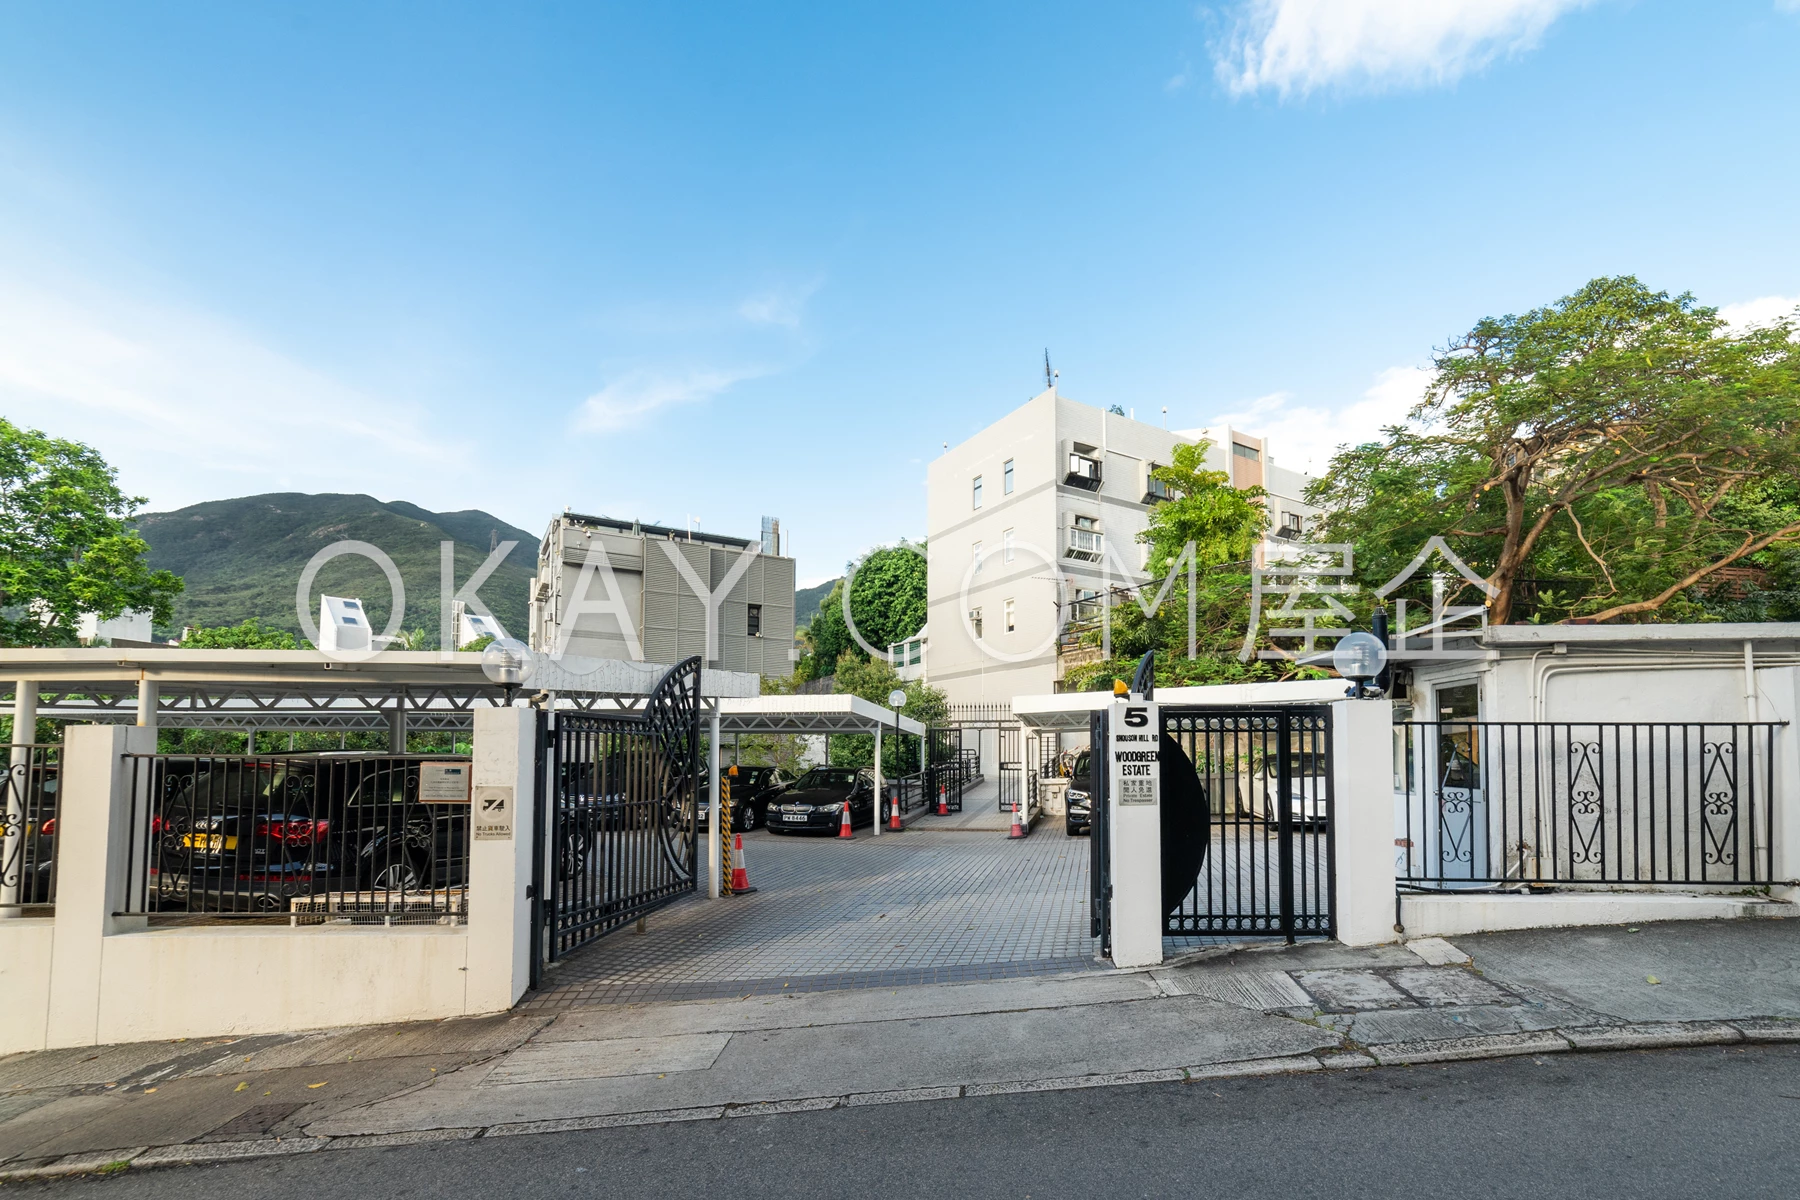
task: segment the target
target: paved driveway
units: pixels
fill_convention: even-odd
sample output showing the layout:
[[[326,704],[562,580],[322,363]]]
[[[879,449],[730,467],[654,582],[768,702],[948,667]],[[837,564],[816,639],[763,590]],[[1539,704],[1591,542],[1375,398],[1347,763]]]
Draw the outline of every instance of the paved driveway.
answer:
[[[547,974],[543,989],[524,1003],[529,1009],[557,1009],[599,1004],[986,979],[1096,968],[1096,942],[1088,936],[1088,841],[1042,825],[1030,838],[1010,842],[1001,833],[915,830],[877,837],[862,829],[853,841],[755,832],[745,838],[753,894],[712,901],[698,895],[651,914],[644,933],[621,929],[567,957]]]

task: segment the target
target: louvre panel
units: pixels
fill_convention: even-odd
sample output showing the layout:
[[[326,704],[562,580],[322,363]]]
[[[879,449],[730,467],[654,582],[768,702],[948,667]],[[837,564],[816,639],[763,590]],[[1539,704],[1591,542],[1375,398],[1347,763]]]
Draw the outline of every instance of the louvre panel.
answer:
[[[646,629],[643,636],[645,657],[648,661],[667,664],[672,664],[680,659],[677,635],[673,629]]]
[[[646,591],[659,595],[674,595],[683,585],[675,565],[660,546],[652,546],[647,543],[644,557],[646,561]]]
[[[791,605],[765,604],[762,613],[763,632],[765,640],[784,642],[792,641],[794,629],[794,610]]]
[[[743,671],[751,669],[748,663],[749,644],[757,640],[739,634],[722,638],[723,667],[728,670]]]

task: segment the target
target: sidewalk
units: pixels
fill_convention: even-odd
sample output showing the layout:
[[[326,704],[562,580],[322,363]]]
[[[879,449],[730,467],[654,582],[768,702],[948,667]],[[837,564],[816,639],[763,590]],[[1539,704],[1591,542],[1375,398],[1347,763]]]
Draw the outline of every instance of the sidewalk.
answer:
[[[959,984],[608,1006],[307,1035],[134,1045],[14,1056],[0,1061],[0,1179],[438,1139],[460,1139],[973,1096],[1249,1074],[1347,1069],[1492,1056],[1749,1041],[1800,1041],[1800,919],[1502,933],[1354,951],[1332,943],[1215,950],[1148,972],[1104,971]]]

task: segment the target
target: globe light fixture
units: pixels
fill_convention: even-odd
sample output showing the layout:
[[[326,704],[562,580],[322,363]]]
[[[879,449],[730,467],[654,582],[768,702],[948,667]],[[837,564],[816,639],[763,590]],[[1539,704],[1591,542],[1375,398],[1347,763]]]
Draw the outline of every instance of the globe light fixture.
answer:
[[[528,646],[517,639],[506,638],[496,640],[482,651],[482,670],[491,682],[503,688],[506,702],[509,706],[519,688],[530,679],[535,669],[535,658]]]
[[[896,709],[904,706],[907,701],[907,696],[904,690],[896,689],[891,691],[888,697],[889,706]]]
[[[1333,665],[1338,674],[1352,682],[1352,686],[1346,694],[1355,697],[1363,696],[1365,685],[1380,674],[1387,660],[1387,649],[1380,639],[1368,632],[1355,632],[1342,637],[1335,646],[1332,657]]]

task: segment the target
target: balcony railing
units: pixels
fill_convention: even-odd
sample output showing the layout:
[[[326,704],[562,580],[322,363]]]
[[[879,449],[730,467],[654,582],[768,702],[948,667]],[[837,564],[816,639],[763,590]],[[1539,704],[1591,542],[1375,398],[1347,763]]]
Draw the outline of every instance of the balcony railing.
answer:
[[[1097,531],[1071,527],[1068,531],[1068,540],[1065,552],[1066,557],[1087,561],[1098,561],[1102,558],[1104,550],[1103,534]]]
[[[1070,452],[1064,484],[1092,491],[1098,491],[1102,481],[1101,465],[1099,461],[1078,453]]]

